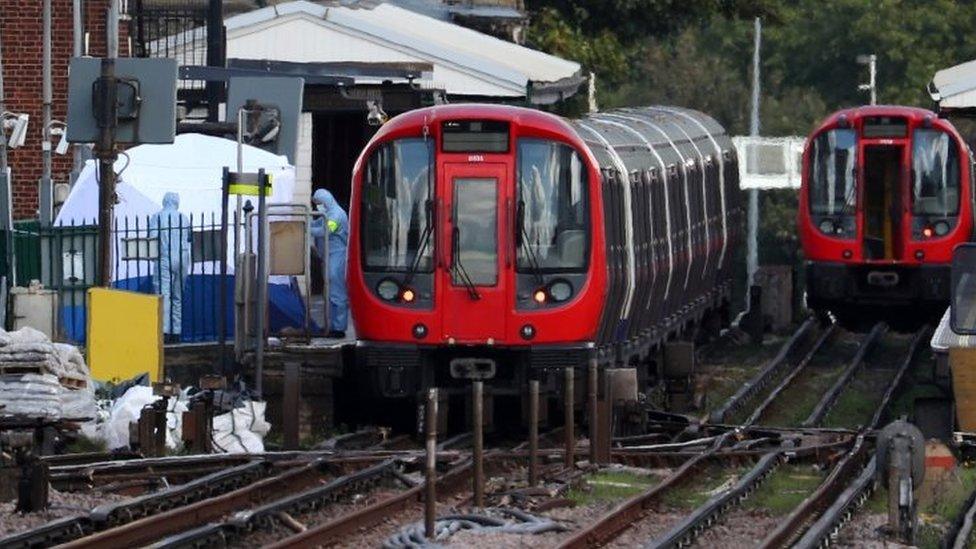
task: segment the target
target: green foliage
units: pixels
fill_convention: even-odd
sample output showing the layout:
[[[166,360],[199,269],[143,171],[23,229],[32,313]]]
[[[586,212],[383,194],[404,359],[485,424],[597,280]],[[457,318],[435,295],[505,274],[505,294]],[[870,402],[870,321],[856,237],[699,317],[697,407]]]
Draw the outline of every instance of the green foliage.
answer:
[[[596,72],[600,107],[662,103],[694,107],[712,115],[736,135],[748,131],[753,43],[753,16],[763,18],[761,81],[761,134],[766,135],[807,134],[817,122],[836,109],[866,103],[869,97],[857,87],[868,80],[867,68],[856,63],[856,55],[875,53],[878,57],[878,102],[932,107],[925,87],[938,69],[976,57],[976,43],[968,38],[976,19],[976,2],[944,0],[913,2],[906,0],[762,0],[754,3],[741,0],[527,0],[532,22],[528,35],[529,45],[581,62],[585,70]]]

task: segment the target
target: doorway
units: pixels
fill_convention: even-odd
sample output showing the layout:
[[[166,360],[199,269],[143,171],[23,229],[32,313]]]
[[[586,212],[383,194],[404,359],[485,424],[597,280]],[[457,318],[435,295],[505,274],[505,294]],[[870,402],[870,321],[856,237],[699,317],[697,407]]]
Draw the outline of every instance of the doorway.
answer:
[[[864,150],[863,235],[864,255],[867,260],[897,260],[901,258],[901,175],[902,146],[866,146]]]

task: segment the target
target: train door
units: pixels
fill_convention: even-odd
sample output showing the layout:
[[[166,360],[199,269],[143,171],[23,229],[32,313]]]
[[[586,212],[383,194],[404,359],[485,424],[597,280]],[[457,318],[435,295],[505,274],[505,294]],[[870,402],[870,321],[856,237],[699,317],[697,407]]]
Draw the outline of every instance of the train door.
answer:
[[[500,217],[504,211],[498,204],[505,204],[510,191],[504,183],[509,180],[507,164],[498,163],[446,163],[444,167],[445,197],[446,234],[442,240],[449,244],[444,251],[443,272],[439,288],[443,288],[442,317],[443,340],[486,343],[489,338],[499,341],[504,335],[508,296],[506,271],[502,267],[505,255],[510,253],[503,245],[506,225]]]
[[[862,175],[863,187],[863,247],[865,260],[900,260],[902,253],[902,203],[903,147],[888,145],[865,145],[863,151]]]

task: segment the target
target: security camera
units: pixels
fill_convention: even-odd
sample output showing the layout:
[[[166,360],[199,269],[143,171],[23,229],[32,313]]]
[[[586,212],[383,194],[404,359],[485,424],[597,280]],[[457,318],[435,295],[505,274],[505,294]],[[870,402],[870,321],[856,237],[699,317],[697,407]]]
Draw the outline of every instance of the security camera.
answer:
[[[20,114],[15,117],[10,118],[5,121],[4,126],[11,129],[10,136],[8,140],[8,146],[13,149],[23,146],[25,144],[29,119],[29,115],[25,114]]]
[[[64,128],[57,127],[51,129],[51,136],[56,135],[60,136],[60,138],[54,152],[59,155],[63,155],[68,152],[69,144],[66,138],[66,129]]]
[[[385,123],[389,118],[387,114],[383,111],[381,103],[378,101],[366,101],[368,110],[367,117],[367,123],[371,126],[379,126]]]

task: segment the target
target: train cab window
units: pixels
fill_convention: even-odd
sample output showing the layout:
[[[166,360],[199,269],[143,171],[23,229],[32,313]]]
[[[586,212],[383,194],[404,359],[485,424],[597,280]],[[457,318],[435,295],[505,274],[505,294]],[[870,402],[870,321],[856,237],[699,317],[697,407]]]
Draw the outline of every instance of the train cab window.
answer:
[[[432,139],[416,138],[404,138],[385,144],[374,151],[368,160],[363,180],[361,198],[362,214],[361,219],[363,263],[366,270],[382,270],[431,272],[433,265],[433,233],[434,144]]]
[[[532,270],[559,272],[582,271],[586,270],[589,246],[589,220],[587,179],[585,166],[579,154],[568,145],[544,139],[521,138],[518,142],[518,202],[516,213],[517,268],[521,271]]]
[[[959,155],[955,142],[949,134],[939,130],[929,129],[916,129],[913,135],[912,158],[913,211],[915,215],[948,217],[958,215],[960,182]]]
[[[852,215],[856,199],[855,169],[856,161],[856,137],[853,129],[834,129],[822,133],[813,139],[810,161],[809,188],[810,213],[819,216]]]

